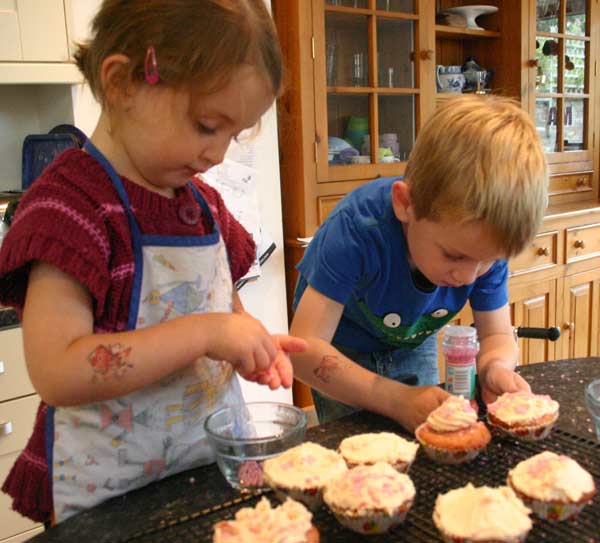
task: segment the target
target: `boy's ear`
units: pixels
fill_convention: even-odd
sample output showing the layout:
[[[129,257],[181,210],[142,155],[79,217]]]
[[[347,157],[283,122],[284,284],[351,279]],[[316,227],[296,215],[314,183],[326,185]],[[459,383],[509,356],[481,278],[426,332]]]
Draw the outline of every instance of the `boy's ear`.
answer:
[[[100,73],[101,83],[106,97],[110,104],[122,103],[122,100],[128,96],[128,90],[130,85],[127,74],[127,65],[130,61],[129,57],[122,54],[116,53],[106,57],[102,63]]]
[[[392,202],[395,215],[402,222],[408,222],[413,216],[413,210],[410,195],[410,184],[405,181],[395,181],[392,186]]]

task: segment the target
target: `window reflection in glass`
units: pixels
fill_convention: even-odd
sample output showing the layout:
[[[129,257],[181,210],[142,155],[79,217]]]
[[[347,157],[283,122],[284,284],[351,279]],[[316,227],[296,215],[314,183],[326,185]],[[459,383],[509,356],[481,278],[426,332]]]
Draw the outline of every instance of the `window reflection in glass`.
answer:
[[[564,92],[581,94],[586,92],[585,86],[586,66],[586,42],[579,40],[565,40],[565,47],[564,82]]]
[[[382,10],[395,12],[414,13],[414,0],[377,0],[376,7],[377,10]]]
[[[564,122],[563,135],[565,151],[574,150],[583,150],[585,147],[584,141],[585,137],[585,115],[587,103],[587,99],[575,99],[569,98],[565,100]]]
[[[406,161],[414,144],[415,136],[415,100],[413,95],[379,95],[379,102],[379,154],[378,161],[383,162]]]
[[[377,18],[378,87],[399,87],[410,88],[414,87],[414,64],[411,58],[411,53],[414,49],[414,21],[407,21]]]
[[[566,0],[566,28],[565,32],[570,35],[583,36],[586,34],[586,24],[587,0]]]
[[[339,86],[356,86],[363,87],[369,85],[368,61],[369,42],[368,37],[368,20],[366,16],[346,13],[326,12],[325,23],[326,58],[327,83],[328,87]]]
[[[536,58],[538,62],[537,71],[537,77],[536,81],[538,93],[554,93],[558,92],[558,55],[560,50],[559,39],[538,36],[536,40]]]
[[[560,0],[536,0],[536,12],[537,30],[541,32],[551,32],[555,33],[559,32]]]
[[[330,165],[354,164],[363,162],[367,163],[371,162],[369,146],[364,144],[370,142],[369,119],[369,94],[348,95],[332,93],[327,96],[328,130],[328,160]]]
[[[558,112],[557,103],[557,99],[553,98],[536,98],[535,120],[537,132],[542,142],[543,147],[546,152],[553,152],[558,151],[557,130],[557,116]]]

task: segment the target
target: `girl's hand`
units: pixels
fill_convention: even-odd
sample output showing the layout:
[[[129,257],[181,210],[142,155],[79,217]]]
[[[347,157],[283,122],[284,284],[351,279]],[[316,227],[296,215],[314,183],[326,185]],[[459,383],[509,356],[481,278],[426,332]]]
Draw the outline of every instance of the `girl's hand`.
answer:
[[[515,392],[522,391],[531,392],[531,388],[525,379],[511,369],[507,368],[501,361],[493,361],[485,365],[479,375],[483,401],[487,404],[493,402],[500,395],[506,392]]]
[[[302,352],[306,350],[308,345],[305,340],[291,336],[275,334],[272,338],[277,347],[277,355],[268,369],[259,372],[255,372],[246,376],[242,375],[246,380],[256,382],[262,385],[268,385],[271,390],[275,390],[281,386],[288,388],[292,385],[293,379],[293,372],[292,365],[287,353],[292,352]]]

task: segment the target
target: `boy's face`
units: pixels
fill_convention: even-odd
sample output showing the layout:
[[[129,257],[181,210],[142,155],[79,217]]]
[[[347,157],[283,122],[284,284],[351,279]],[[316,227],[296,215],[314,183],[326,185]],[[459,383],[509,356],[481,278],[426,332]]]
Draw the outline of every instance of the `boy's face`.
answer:
[[[492,228],[483,222],[468,222],[460,223],[453,221],[434,222],[427,219],[416,220],[409,196],[409,187],[403,182],[394,183],[393,194],[394,209],[398,218],[402,222],[412,264],[434,285],[448,287],[458,287],[470,284],[489,270],[495,261],[506,258],[504,250],[499,247]]]

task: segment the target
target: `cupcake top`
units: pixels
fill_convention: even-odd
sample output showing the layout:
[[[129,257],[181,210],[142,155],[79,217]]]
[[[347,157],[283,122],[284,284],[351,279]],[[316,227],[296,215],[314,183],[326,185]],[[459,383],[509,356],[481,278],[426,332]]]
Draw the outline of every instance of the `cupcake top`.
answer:
[[[301,503],[288,499],[282,504],[272,509],[269,501],[263,497],[254,508],[248,507],[240,509],[235,516],[235,520],[220,522],[215,526],[213,543],[263,543],[267,541],[279,543],[302,543],[306,541],[307,532],[311,529],[312,515]]]
[[[345,460],[353,464],[358,464],[375,463],[380,461],[393,463],[399,461],[413,463],[419,444],[405,439],[395,434],[387,432],[380,433],[368,433],[356,435],[345,439],[340,443],[339,450]]]
[[[345,461],[337,452],[312,442],[306,442],[302,444],[287,450],[279,456],[266,460],[263,465],[264,474],[270,485],[291,488],[314,488],[321,487],[330,479],[348,470]]]
[[[337,509],[348,510],[359,515],[367,515],[374,509],[383,511],[390,515],[394,514],[402,504],[413,499],[415,495],[415,488],[409,476],[399,472],[386,462],[379,462],[372,465],[360,465],[333,479],[325,486],[323,498],[328,505]]]
[[[554,453],[550,451],[545,451],[520,462],[516,467],[509,471],[509,478],[515,489],[534,499],[545,501],[577,502],[584,496],[595,492],[595,486],[592,476],[574,460],[567,456]]]
[[[521,391],[512,393],[504,393],[493,402],[487,406],[489,412],[497,418],[510,425],[526,425],[534,422],[545,416],[550,415],[558,414],[560,404],[547,395],[539,395],[527,392]]]
[[[433,519],[439,530],[450,536],[478,541],[513,541],[522,537],[532,528],[532,522],[529,516],[531,512],[508,486],[494,488],[485,486],[481,487],[475,487],[470,483],[463,487],[438,495],[433,514]]]
[[[437,408],[431,412],[427,418],[427,424],[434,430],[438,432],[449,432],[456,431],[470,427],[477,422],[477,414],[467,399],[461,396],[450,396]]]

